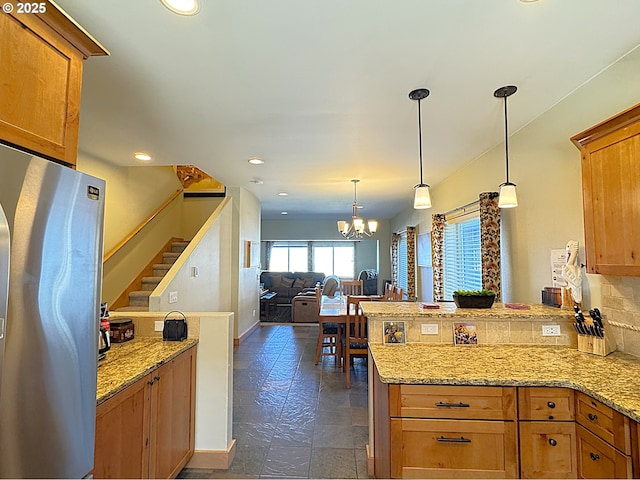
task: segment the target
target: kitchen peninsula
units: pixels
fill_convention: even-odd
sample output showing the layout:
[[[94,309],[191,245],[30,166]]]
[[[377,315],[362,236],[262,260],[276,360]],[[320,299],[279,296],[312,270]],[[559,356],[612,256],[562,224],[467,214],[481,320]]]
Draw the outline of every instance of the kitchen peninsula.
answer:
[[[563,328],[567,343],[550,345],[532,340],[528,342],[486,341],[476,346],[453,346],[451,329],[445,329],[436,343],[416,340],[416,332],[407,334],[408,343],[403,345],[384,345],[376,332],[369,344],[370,352],[372,431],[370,447],[376,477],[470,478],[630,478],[637,475],[639,463],[638,422],[640,418],[640,390],[636,387],[640,373],[640,359],[618,351],[604,357],[577,352],[574,331]],[[484,330],[491,340],[491,330],[501,322],[508,331],[524,321],[532,330],[543,324],[561,324],[571,318],[567,311],[538,306],[513,312],[500,305],[484,310],[466,310],[450,307],[425,311],[416,304],[376,305],[372,303],[363,304],[367,314],[378,321],[405,321],[407,330],[415,323],[419,336],[421,323],[454,322],[473,319],[477,325],[497,323]]]

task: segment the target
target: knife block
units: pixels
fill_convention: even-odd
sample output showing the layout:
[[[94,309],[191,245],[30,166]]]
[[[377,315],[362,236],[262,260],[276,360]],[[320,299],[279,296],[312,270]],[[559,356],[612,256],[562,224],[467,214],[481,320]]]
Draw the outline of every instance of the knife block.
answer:
[[[578,351],[601,356],[606,356],[616,350],[616,342],[607,324],[606,320],[603,319],[604,333],[604,337],[602,338],[594,336],[578,334],[577,336],[578,346]]]

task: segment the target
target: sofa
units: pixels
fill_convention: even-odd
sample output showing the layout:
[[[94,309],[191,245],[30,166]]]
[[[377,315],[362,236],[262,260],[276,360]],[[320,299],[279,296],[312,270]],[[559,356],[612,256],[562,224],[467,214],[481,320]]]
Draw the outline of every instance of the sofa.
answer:
[[[297,323],[317,323],[319,320],[317,299],[314,289],[310,291],[304,291],[294,297],[292,301],[292,322]],[[326,277],[323,282],[321,294],[333,297],[338,290],[339,282],[338,277],[332,275]]]
[[[260,276],[260,281],[267,290],[277,293],[276,301],[280,304],[291,304],[293,298],[298,294],[306,290],[313,289],[317,283],[323,283],[325,277],[324,273],[316,272],[279,272],[263,271]]]

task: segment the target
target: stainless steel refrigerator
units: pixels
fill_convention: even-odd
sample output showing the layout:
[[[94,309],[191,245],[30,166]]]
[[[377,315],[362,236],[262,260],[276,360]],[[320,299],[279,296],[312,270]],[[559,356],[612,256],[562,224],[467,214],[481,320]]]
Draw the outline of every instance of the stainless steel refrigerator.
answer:
[[[82,478],[93,470],[95,424],[97,355],[99,310],[102,270],[104,202],[104,181],[39,158],[0,145],[0,316],[0,478]]]

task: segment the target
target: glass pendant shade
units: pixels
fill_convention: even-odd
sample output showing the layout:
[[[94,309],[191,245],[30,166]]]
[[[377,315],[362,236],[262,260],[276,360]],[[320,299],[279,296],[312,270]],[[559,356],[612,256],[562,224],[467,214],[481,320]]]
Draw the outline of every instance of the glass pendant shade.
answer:
[[[375,220],[369,220],[368,223],[369,230],[372,234],[377,232],[378,222]]]
[[[498,206],[501,208],[510,208],[517,207],[518,205],[516,190],[516,185],[512,183],[503,183],[500,187],[499,199]]]
[[[364,228],[364,222],[362,218],[356,217],[354,218],[353,219],[353,225],[357,232],[362,232]]]
[[[424,184],[414,186],[415,193],[414,194],[414,209],[424,209],[431,208],[432,205],[431,202],[430,194],[428,185]]]

